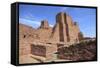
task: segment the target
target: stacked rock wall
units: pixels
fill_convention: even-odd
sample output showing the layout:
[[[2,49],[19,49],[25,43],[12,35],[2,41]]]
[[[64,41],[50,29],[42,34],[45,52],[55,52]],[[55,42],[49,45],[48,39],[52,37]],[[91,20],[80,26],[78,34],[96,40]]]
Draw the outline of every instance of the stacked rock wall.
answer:
[[[56,17],[56,22],[54,26],[55,27],[50,27],[47,20],[45,20],[41,21],[41,24],[39,28],[37,29],[32,28],[34,27],[30,27],[28,26],[23,24],[19,24],[19,54],[20,56],[23,55],[33,54],[34,55],[45,57],[48,59],[52,58],[54,53],[57,52],[57,47],[62,47],[63,45],[64,43],[64,45],[77,43],[78,42],[82,39],[83,36],[79,29],[79,28],[76,22],[73,22],[72,17],[67,14],[63,12],[61,12],[57,14]],[[36,44],[34,44],[34,42],[37,43],[43,43],[38,45]]]

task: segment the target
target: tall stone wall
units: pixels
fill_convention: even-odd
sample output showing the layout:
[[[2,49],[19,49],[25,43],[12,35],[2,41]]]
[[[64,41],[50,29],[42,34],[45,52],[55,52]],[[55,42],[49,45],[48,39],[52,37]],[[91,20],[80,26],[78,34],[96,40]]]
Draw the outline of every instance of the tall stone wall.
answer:
[[[23,24],[20,24],[19,27],[19,36],[21,49],[27,42],[27,47],[28,45],[28,44],[32,43],[34,40],[34,42],[37,41],[35,42],[50,43],[57,43],[61,42],[66,43],[75,43],[81,40],[79,39],[82,38],[82,32],[80,36],[80,31],[77,23],[72,20],[71,16],[70,16],[67,14],[63,12],[61,12],[57,14],[56,17],[56,23],[53,28],[49,26],[48,21],[46,20],[41,21],[41,24],[39,28],[37,29],[35,29],[31,27],[27,26]]]
[[[24,25],[24,24],[19,24],[19,55],[21,56],[21,55],[27,55],[27,54],[30,54],[30,44],[32,41],[34,41],[33,36],[35,39],[36,37],[34,36],[35,34],[34,34],[35,33],[35,29],[33,29],[32,27],[29,27],[30,26]],[[34,35],[33,34],[34,34]]]
[[[54,41],[56,42],[57,41],[58,42],[71,43],[79,42],[79,38],[78,35],[80,32],[79,28],[76,22],[74,23],[71,17],[67,14],[63,12],[61,12],[57,14],[56,17],[56,25],[54,26],[52,36]],[[57,36],[57,40],[56,38]]]
[[[42,22],[41,20],[41,24],[39,28],[46,29],[50,28],[47,20],[43,20]]]
[[[48,41],[50,37],[52,30],[52,29],[49,25],[47,20],[43,20],[42,22],[41,20],[41,25],[40,26],[37,30],[37,33],[39,37],[40,42],[44,42],[44,43]]]
[[[31,54],[39,56],[46,57],[48,59],[52,58],[54,53],[58,51],[56,50],[60,47],[63,47],[64,45],[77,43],[77,41],[78,43],[81,39],[82,41],[83,35],[80,31],[77,23],[72,20],[71,16],[70,16],[64,12],[61,12],[57,14],[56,17],[56,22],[54,26],[55,27],[50,27],[48,21],[46,20],[41,21],[41,24],[39,28],[35,29],[34,28],[20,23],[19,26],[19,56]],[[41,44],[34,44],[34,42],[37,43],[43,43]]]

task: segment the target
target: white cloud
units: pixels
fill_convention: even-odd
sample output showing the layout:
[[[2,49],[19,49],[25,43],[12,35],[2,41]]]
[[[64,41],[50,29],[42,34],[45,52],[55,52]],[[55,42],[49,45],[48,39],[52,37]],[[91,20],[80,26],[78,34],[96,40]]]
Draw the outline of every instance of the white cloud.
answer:
[[[49,24],[51,28],[52,27],[55,25]]]
[[[24,18],[19,18],[19,23],[20,23],[30,26],[34,28],[38,28],[41,24],[41,22],[39,21],[26,19]],[[53,27],[55,25],[49,24],[50,27]]]
[[[33,27],[34,28],[38,28],[40,26],[40,22],[39,21],[31,20],[23,18],[19,18],[19,23],[25,24]]]

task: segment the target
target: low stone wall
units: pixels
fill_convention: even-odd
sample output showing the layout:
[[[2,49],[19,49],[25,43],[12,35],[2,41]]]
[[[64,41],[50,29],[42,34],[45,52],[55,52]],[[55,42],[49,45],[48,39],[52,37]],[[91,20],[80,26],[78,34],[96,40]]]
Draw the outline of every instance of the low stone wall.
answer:
[[[35,45],[37,44],[32,44],[31,47],[31,54],[44,57],[48,60],[53,58],[53,53],[57,52],[57,47],[49,44],[39,44]]]
[[[46,47],[45,46],[37,45],[32,44],[31,47],[31,54],[41,56],[46,57]]]

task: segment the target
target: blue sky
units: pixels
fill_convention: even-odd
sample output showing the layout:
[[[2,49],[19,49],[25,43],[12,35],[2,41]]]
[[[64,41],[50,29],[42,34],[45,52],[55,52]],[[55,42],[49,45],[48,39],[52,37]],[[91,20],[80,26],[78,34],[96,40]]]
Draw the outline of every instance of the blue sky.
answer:
[[[19,23],[25,24],[33,27],[34,28],[38,28],[40,26],[41,22],[41,20],[45,20],[44,19],[48,20],[49,23],[52,28],[56,22],[56,17],[57,13],[61,12],[65,12],[71,16],[73,20],[73,21],[78,22],[79,27],[81,32],[83,33],[85,37],[95,37],[96,35],[96,9],[92,8],[85,8],[71,7],[67,7],[53,6],[49,6],[33,5],[28,5],[20,4],[19,7]]]

